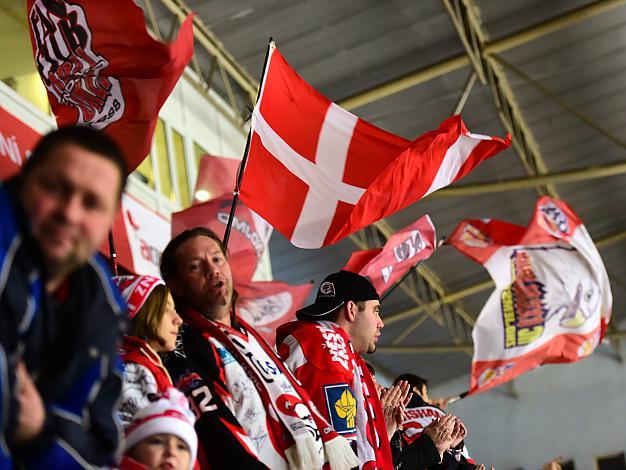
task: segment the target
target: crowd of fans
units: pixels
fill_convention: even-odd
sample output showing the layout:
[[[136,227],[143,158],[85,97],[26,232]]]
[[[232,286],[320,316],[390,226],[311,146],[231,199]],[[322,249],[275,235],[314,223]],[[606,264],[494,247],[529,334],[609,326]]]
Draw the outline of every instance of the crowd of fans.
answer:
[[[239,469],[367,469],[484,468],[473,463],[463,442],[468,430],[459,418],[442,410],[445,404],[429,400],[426,380],[410,374],[400,376],[390,388],[381,387],[363,356],[374,352],[384,324],[380,316],[380,298],[368,279],[344,270],[330,275],[320,284],[315,303],[298,311],[297,320],[278,327],[276,350],[234,312],[237,298],[226,250],[217,235],[202,226],[182,233],[170,241],[161,257],[161,279],[148,276],[111,276],[97,253],[109,231],[125,185],[126,170],[121,152],[107,136],[91,128],[69,127],[45,135],[17,176],[0,186],[0,393],[0,468]]]

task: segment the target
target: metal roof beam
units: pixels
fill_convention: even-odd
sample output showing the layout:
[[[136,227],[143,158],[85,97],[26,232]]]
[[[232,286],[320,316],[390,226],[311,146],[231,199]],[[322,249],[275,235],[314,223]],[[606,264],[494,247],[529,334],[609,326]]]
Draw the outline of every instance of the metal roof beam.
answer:
[[[622,5],[626,4],[626,0],[601,0],[571,11],[567,13],[496,40],[484,46],[483,52],[487,54],[502,52],[527,43],[551,33],[611,10]],[[354,109],[395,94],[471,64],[469,57],[464,53],[392,80],[337,102],[342,107],[349,110]]]
[[[376,350],[377,353],[399,354],[428,354],[451,353],[467,353],[471,354],[473,351],[473,345],[469,344],[446,344],[438,345],[432,344],[430,345],[396,346],[378,346]]]
[[[242,88],[249,97],[250,103],[255,104],[258,84],[239,62],[226,50],[224,46],[213,34],[197,15],[193,19],[194,27],[194,36],[197,42],[211,55],[217,58],[220,64],[228,75]],[[179,17],[180,21],[193,11],[181,0],[160,0],[163,5],[172,13]]]
[[[428,354],[451,353],[473,353],[473,344],[424,344],[422,345],[396,346],[377,346],[376,353],[401,354]],[[626,331],[614,331],[606,334],[606,339],[613,341],[618,341],[626,338]]]
[[[521,69],[510,63],[498,55],[493,54],[489,56],[508,69],[527,83],[532,86],[543,95],[558,105],[563,109],[573,115],[581,121],[602,135],[621,148],[626,150],[626,141],[620,138],[610,131],[597,123],[590,117],[572,106],[557,94],[553,92],[531,77]]]
[[[620,162],[603,165],[599,165],[578,169],[517,178],[503,179],[495,181],[458,185],[442,189],[430,195],[429,198],[453,197],[488,194],[499,192],[528,189],[551,185],[569,183],[614,176],[626,173],[626,162]]]

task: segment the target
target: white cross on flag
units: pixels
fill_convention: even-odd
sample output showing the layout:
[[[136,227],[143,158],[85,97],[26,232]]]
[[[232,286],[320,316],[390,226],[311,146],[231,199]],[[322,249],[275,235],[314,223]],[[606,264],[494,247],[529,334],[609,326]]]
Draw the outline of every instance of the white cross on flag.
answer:
[[[302,248],[317,248],[331,244],[350,234],[407,206],[466,175],[482,161],[507,148],[511,140],[469,133],[459,115],[444,121],[437,130],[431,131],[411,142],[371,125],[326,99],[297,75],[271,43],[259,98],[252,115],[250,148],[241,190],[241,197],[245,204],[269,222],[295,245]]]

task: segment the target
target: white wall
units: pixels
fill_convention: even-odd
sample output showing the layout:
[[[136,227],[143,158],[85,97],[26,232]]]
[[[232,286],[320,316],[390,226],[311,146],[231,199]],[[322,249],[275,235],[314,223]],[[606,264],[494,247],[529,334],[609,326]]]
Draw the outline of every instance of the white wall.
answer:
[[[514,380],[514,389],[518,395],[517,399],[507,396],[505,385],[449,405],[448,411],[461,417],[469,429],[468,445],[477,462],[493,465],[499,470],[522,468],[526,470],[541,468],[542,464],[557,456],[573,459],[577,470],[595,470],[595,457],[626,451],[626,365],[617,361],[615,351],[609,345],[602,345],[592,356],[574,364],[546,365]],[[434,388],[430,394],[434,397],[455,395],[467,389],[470,378],[464,377]],[[626,356],[626,345],[621,344],[621,353]]]

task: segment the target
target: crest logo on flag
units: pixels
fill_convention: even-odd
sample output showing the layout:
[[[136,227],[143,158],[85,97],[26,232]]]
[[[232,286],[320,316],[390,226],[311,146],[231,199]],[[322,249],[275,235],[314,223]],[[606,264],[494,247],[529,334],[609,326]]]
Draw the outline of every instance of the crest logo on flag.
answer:
[[[578,350],[578,356],[581,358],[585,357],[591,354],[595,349],[598,345],[600,341],[600,332],[598,331],[593,337],[586,340],[582,343]]]
[[[482,231],[470,224],[467,224],[463,229],[463,231],[459,238],[461,242],[468,246],[475,248],[485,248],[493,244],[493,242],[488,235],[484,234]]]
[[[497,379],[505,375],[506,372],[514,367],[515,363],[510,363],[494,368],[488,368],[479,376],[478,383],[480,387],[484,386]]]
[[[81,6],[64,2],[49,3],[55,7],[50,9],[44,0],[35,0],[28,16],[36,45],[35,60],[44,83],[49,92],[62,104],[74,107],[78,113],[76,124],[89,125],[98,129],[102,129],[121,118],[124,113],[125,105],[119,80],[112,78],[99,76],[100,71],[108,67],[110,62],[92,49],[92,32],[87,22],[84,10]]]
[[[505,336],[504,340],[505,348],[510,348],[527,345],[538,339],[544,331],[544,325],[547,312],[544,303],[546,292],[545,285],[538,280],[533,268],[529,253],[524,250],[514,250],[511,256],[512,282],[508,288],[504,289],[501,295],[502,309]]]
[[[539,219],[541,226],[550,233],[560,238],[569,233],[569,228],[568,219],[565,213],[557,206],[552,202],[548,202],[548,203],[540,206],[541,217]]]

